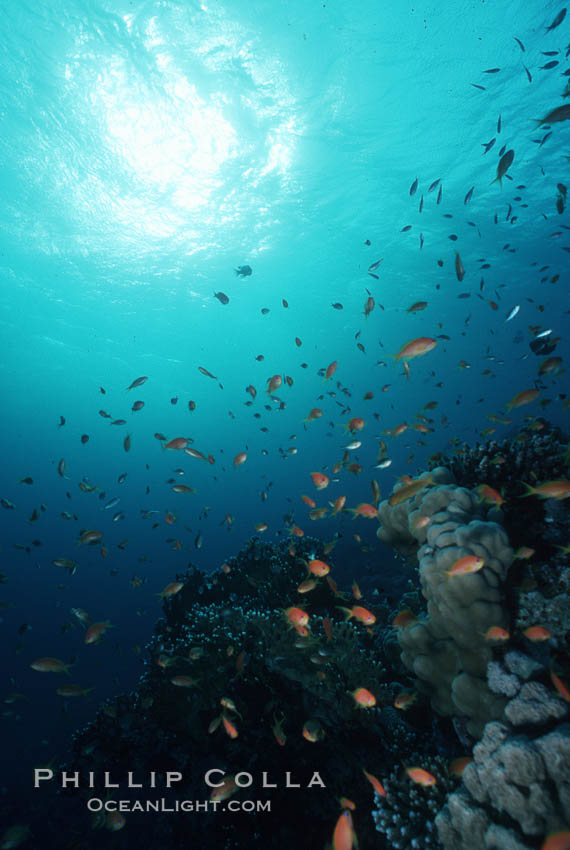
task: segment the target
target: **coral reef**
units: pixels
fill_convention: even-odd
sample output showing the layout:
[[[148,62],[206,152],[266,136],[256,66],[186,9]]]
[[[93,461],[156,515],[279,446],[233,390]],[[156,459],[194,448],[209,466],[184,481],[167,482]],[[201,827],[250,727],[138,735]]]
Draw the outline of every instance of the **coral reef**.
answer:
[[[474,748],[474,761],[464,769],[462,787],[450,795],[446,804],[435,820],[444,850],[495,850],[513,848],[529,850],[537,846],[537,839],[549,833],[567,828],[570,809],[570,723],[564,722],[545,733],[541,724],[538,731],[523,733],[500,722],[487,724],[483,738]]]
[[[358,804],[355,819],[359,836],[364,842],[373,835],[373,826],[358,814],[369,806],[372,790],[361,768],[381,775],[391,763],[394,750],[405,758],[432,737],[429,724],[419,711],[412,720],[392,707],[395,695],[402,689],[382,663],[371,632],[353,617],[347,623],[340,607],[348,603],[337,588],[323,577],[307,595],[298,593],[298,586],[308,578],[307,564],[312,558],[325,559],[320,541],[305,537],[292,548],[287,540],[276,546],[254,539],[219,571],[208,577],[194,570],[178,577],[184,588],[164,601],[164,613],[146,650],[146,669],[136,691],[104,705],[93,722],[75,736],[73,758],[66,770],[155,773],[181,771],[185,785],[175,790],[190,799],[209,799],[203,780],[206,769],[219,768],[228,777],[245,770],[260,780],[264,773],[279,787],[238,790],[235,799],[271,800],[271,814],[248,814],[248,830],[268,846],[299,846],[298,835],[304,830],[322,846],[329,840],[338,812],[338,799],[347,793]],[[122,831],[113,839],[120,849],[143,837],[157,847],[176,847],[184,836],[184,823],[174,818],[156,818],[143,824],[134,817],[127,817],[128,844],[122,844]],[[204,812],[192,837],[204,848],[234,846],[244,826]],[[307,625],[292,624],[284,612],[295,605],[309,614]],[[365,688],[373,695],[374,705],[357,702],[358,688]],[[306,789],[316,771],[327,787]],[[286,772],[301,789],[283,788]],[[318,733],[312,737],[302,732],[309,719]],[[168,789],[160,788],[160,796],[169,797]],[[88,793],[68,790],[66,794]]]
[[[435,825],[435,818],[446,798],[457,787],[457,779],[449,772],[445,760],[439,756],[426,758],[423,754],[413,754],[410,764],[419,764],[435,778],[436,783],[429,787],[424,787],[411,781],[402,768],[394,769],[383,784],[387,796],[374,795],[376,807],[372,813],[377,830],[385,836],[388,847],[398,850],[434,850],[441,847]]]
[[[395,506],[388,499],[379,506],[381,525],[376,535],[386,542],[392,542],[394,534],[397,547],[414,540],[420,544],[418,555],[423,593],[427,601],[428,616],[398,631],[403,663],[418,677],[418,689],[429,696],[433,708],[441,715],[462,715],[467,717],[467,729],[472,736],[478,737],[487,721],[501,717],[506,700],[491,691],[485,680],[487,665],[494,655],[487,636],[488,630],[494,627],[506,628],[509,624],[509,614],[505,601],[505,581],[513,556],[507,535],[499,524],[482,520],[483,512],[478,495],[451,482],[449,471],[439,467],[429,474],[434,486]],[[450,577],[448,573],[454,563],[470,555],[484,558],[483,568],[470,574]]]

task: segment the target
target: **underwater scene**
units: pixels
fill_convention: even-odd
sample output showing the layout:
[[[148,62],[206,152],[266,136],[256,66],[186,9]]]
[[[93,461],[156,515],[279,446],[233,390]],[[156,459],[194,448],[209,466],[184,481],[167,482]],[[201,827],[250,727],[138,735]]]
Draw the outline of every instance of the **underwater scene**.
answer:
[[[0,43],[2,354],[0,366],[3,458],[0,475],[0,565],[1,703],[0,850],[231,850],[570,850],[570,349],[570,12],[558,1],[350,0],[4,0]]]

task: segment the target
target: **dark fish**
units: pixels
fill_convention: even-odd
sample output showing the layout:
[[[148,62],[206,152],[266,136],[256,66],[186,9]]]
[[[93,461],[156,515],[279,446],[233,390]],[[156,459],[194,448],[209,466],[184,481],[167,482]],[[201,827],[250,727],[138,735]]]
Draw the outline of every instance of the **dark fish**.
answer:
[[[159,432],[156,432],[154,435],[155,438],[160,441],[166,441],[166,436]]]
[[[99,388],[100,393],[102,394],[106,394],[106,390],[101,386]]]
[[[493,68],[491,69],[485,70],[484,73],[493,74],[500,72],[501,69],[499,68]]]
[[[143,376],[134,380],[131,384],[127,389],[128,390],[129,390],[142,385],[148,380],[148,376]]]
[[[532,77],[530,72],[527,67],[523,65],[523,67],[527,75],[529,82],[532,82]]]
[[[120,474],[117,480],[118,482],[118,484],[123,484],[125,481],[127,477],[127,473],[123,473],[121,474]]]
[[[455,257],[455,265],[456,275],[459,282],[463,280],[465,273],[465,271],[462,263],[461,258],[458,252],[456,252]]]
[[[229,302],[229,297],[224,293],[220,291],[221,292],[214,292],[214,297],[218,299],[222,305],[227,305]]]
[[[107,413],[107,412],[103,410],[99,410],[99,415],[104,418],[111,418],[111,415]]]
[[[368,272],[369,276],[373,277],[375,280],[379,280],[379,276],[370,272]]]
[[[420,251],[423,247],[424,241],[423,233],[420,233]]]
[[[499,157],[503,156],[504,153],[506,148],[506,144],[500,149],[499,153]]]
[[[516,41],[523,52],[525,52],[525,48],[523,44],[517,37],[513,37],[515,41]]]
[[[263,315],[267,315],[270,311],[270,309],[268,308],[262,308],[261,310],[261,314]]]
[[[264,360],[264,355],[260,354],[261,355],[257,355],[255,358],[256,361],[260,362]]]
[[[173,397],[170,399],[171,405],[176,405],[178,401],[178,397]]]
[[[191,400],[189,400],[188,403],[188,407],[191,412],[192,412],[196,409],[196,405],[195,401]]]
[[[559,51],[558,50],[554,50],[552,51],[544,51],[543,50],[542,55],[549,56],[553,56],[558,55]]]
[[[368,271],[371,272],[375,271],[381,264],[383,261],[383,257],[379,260],[374,262],[369,266]]]
[[[199,366],[198,369],[201,373],[202,374],[215,380],[218,380],[216,376],[215,376],[202,366]]]
[[[244,277],[252,275],[252,268],[248,265],[243,265],[245,266],[240,266],[234,269],[237,276]]]
[[[468,192],[465,197],[464,200],[464,205],[466,205],[471,199],[474,191],[474,187],[472,187]]]
[[[547,114],[543,119],[537,120],[539,126],[545,124],[558,123],[570,119],[570,104],[566,104],[556,108]]]
[[[201,534],[201,532],[199,532],[195,539],[194,544],[196,549],[201,549],[203,542],[203,538]]]
[[[113,425],[120,426],[126,424],[126,420],[122,419],[118,419],[113,421],[109,424]]]
[[[124,439],[123,444],[124,450],[125,452],[129,452],[131,447],[131,439],[130,435],[127,435]]]
[[[82,444],[86,444],[89,440],[89,435],[85,434],[84,433],[81,437],[81,442]]]
[[[453,234],[450,234],[448,238],[453,241],[457,241],[458,238],[457,235]]]
[[[331,306],[336,310],[341,310],[343,309],[343,305],[339,302],[336,302],[331,304]]]
[[[66,421],[65,417],[64,417],[60,415],[60,421],[57,426],[58,427],[62,427],[64,424],[65,426]]]
[[[421,213],[423,209],[423,193],[421,196],[419,207],[419,213]]]
[[[440,185],[437,198],[437,205],[439,205],[441,201],[442,197],[442,185]]]
[[[409,191],[410,196],[414,195],[417,189],[418,185],[418,178],[416,178],[411,185]]]
[[[458,299],[465,299],[470,297],[471,293],[467,292],[466,293],[462,293],[457,296]]]
[[[497,177],[491,182],[493,183],[498,181],[502,189],[502,179],[511,165],[514,159],[514,150],[511,149],[504,154],[499,161],[497,168]]]
[[[549,62],[548,62],[543,66],[539,66],[539,70],[547,70],[551,69],[555,67],[559,64],[558,60],[553,60]]]
[[[403,227],[400,232],[408,232],[411,228],[413,226],[409,225],[407,225]]]
[[[441,178],[440,178],[431,183],[428,189],[428,193],[430,193],[436,189],[440,183],[441,182]]]
[[[556,28],[561,24],[564,19],[566,15],[566,8],[563,8],[557,15],[551,24],[551,25],[546,28],[546,32],[550,31]]]
[[[284,308],[288,308],[288,303],[286,299],[282,299],[282,304]]]
[[[472,84],[471,83],[472,87],[478,88],[477,89],[485,91],[486,89],[485,87],[477,84]]]
[[[145,402],[138,400],[140,401],[135,401],[132,407],[132,412],[135,412],[141,410],[144,406]]]
[[[368,238],[366,241],[365,239],[364,245],[370,246],[371,244],[371,242]]]
[[[497,129],[497,133],[500,134],[501,130],[501,116],[500,114],[498,118]]]
[[[486,143],[482,143],[482,145],[485,149],[483,156],[484,155],[493,147],[496,141],[496,138],[493,138],[490,142]]]

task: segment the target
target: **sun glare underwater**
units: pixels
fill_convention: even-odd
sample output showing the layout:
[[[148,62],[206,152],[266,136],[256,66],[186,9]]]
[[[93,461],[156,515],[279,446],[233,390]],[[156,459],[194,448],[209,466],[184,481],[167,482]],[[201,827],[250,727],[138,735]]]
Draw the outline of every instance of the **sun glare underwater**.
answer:
[[[5,0],[0,50],[2,339],[3,459],[0,491],[3,775],[0,785],[0,849],[61,850],[215,848],[486,850],[568,850],[570,846],[570,455],[567,387],[570,244],[570,16],[560,2],[460,0],[437,3],[223,0]]]

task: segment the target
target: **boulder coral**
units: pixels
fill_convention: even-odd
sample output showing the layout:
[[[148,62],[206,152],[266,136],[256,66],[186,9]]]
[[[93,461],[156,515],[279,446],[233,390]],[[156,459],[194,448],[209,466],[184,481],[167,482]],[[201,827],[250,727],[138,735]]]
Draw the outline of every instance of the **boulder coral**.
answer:
[[[509,630],[509,614],[505,599],[506,577],[514,556],[507,534],[499,524],[488,520],[477,494],[454,483],[451,473],[441,466],[429,473],[432,484],[409,500],[392,506],[389,499],[379,506],[380,526],[377,533],[378,538],[409,554],[416,546],[423,594],[427,601],[427,616],[399,630],[402,662],[418,677],[417,688],[429,697],[432,707],[441,715],[466,718],[466,729],[475,738],[480,737],[486,722],[501,718],[506,702],[505,696],[491,692],[486,680],[487,665],[493,659],[493,642],[487,638],[489,629],[496,627]],[[449,576],[452,565],[465,556],[478,556],[484,559],[484,567],[473,573]]]

